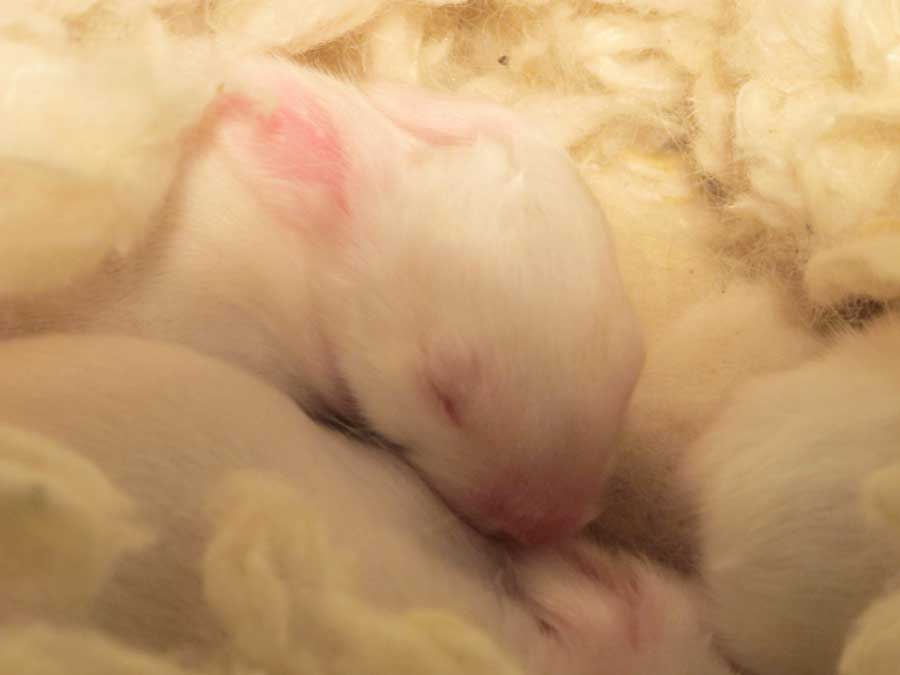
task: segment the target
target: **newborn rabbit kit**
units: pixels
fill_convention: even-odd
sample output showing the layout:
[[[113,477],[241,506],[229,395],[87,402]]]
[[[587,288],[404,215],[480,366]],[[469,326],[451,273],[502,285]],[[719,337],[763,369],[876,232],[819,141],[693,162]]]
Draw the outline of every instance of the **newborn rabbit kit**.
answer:
[[[784,8],[777,2],[536,1],[250,0],[244,3],[90,0],[0,10],[1,174],[11,196],[0,209],[0,379],[0,488],[7,581],[0,585],[0,668],[34,673],[116,672],[126,660],[154,673],[490,673],[666,675],[878,675],[872,616],[884,626],[900,564],[894,531],[867,517],[868,482],[900,461],[900,346],[891,186],[895,150],[885,143],[893,104],[881,56],[890,51],[893,1],[811,0]],[[828,65],[839,50],[860,86],[848,95],[843,69]],[[785,65],[776,72],[764,64],[771,52]]]
[[[532,543],[574,532],[596,515],[596,501],[615,454],[613,439],[642,362],[643,347],[633,311],[624,292],[602,213],[563,152],[500,106],[444,98],[413,89],[383,86],[364,92],[306,69],[269,58],[239,65],[209,107],[191,140],[162,222],[143,252],[57,299],[35,319],[42,329],[120,332],[180,342],[246,366],[291,395],[307,412],[369,429],[399,447],[441,495],[480,527]],[[18,333],[29,328],[19,319],[6,328]]]

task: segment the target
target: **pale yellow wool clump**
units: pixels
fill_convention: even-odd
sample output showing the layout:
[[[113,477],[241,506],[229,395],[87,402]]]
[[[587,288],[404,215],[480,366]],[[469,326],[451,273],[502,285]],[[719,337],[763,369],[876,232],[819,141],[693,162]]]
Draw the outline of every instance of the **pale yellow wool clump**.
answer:
[[[207,600],[228,631],[239,660],[268,672],[289,675],[316,675],[320,673],[389,675],[400,673],[514,675],[518,672],[489,640],[457,618],[438,611],[416,611],[398,615],[376,611],[353,594],[350,562],[329,546],[326,532],[322,532],[297,494],[280,479],[252,472],[237,472],[224,482],[211,504],[218,532],[212,539],[205,558],[204,575]]]
[[[107,21],[98,23],[81,10],[92,2],[47,3],[70,23],[53,22],[53,17],[24,8],[0,10],[0,190],[4,197],[0,202],[0,296],[54,290],[94,270],[112,254],[127,255],[143,239],[170,188],[181,152],[183,133],[216,89],[211,69],[203,66],[203,50],[173,43],[160,23],[140,11],[103,14]]]
[[[46,611],[66,613],[83,609],[110,575],[120,557],[149,543],[148,533],[135,521],[131,503],[89,462],[83,459],[74,448],[68,448],[50,439],[6,425],[0,425],[0,575],[4,581],[0,593],[0,620]]]
[[[203,567],[206,594],[212,611],[225,628],[229,639],[222,654],[193,655],[207,661],[203,673],[269,673],[281,675],[391,675],[428,672],[437,675],[518,675],[518,671],[489,639],[459,619],[439,611],[421,610],[398,615],[376,610],[354,594],[351,569],[343,555],[329,545],[326,534],[294,490],[277,477],[239,471],[224,481],[211,504],[214,530]],[[32,624],[35,616],[67,621],[87,617],[86,611],[121,556],[150,542],[148,534],[133,522],[130,504],[91,463],[50,440],[4,426],[0,430],[0,572],[4,581],[0,602],[0,621],[5,625],[0,641],[0,671],[28,675],[88,674],[186,675],[190,672],[164,660],[131,649],[91,630]],[[21,618],[21,627],[8,623]]]
[[[0,672],[18,675],[200,675],[198,673],[180,668],[159,658],[144,654],[114,642],[101,635],[86,630],[61,628],[38,624],[9,630],[5,629],[0,637]]]
[[[383,5],[387,4],[386,0],[357,0],[353,2],[337,2],[326,0],[314,0],[300,4],[293,0],[208,0],[202,3],[191,0],[155,0],[155,4],[163,16],[175,22],[185,22],[188,18],[196,29],[210,30],[219,35],[227,48],[249,49],[282,49],[296,54],[331,41],[371,19]]]
[[[738,242],[756,237],[771,243],[760,250],[801,269],[810,256],[819,266],[808,278],[816,302],[832,302],[863,294],[887,301],[896,298],[896,270],[885,270],[874,245],[865,251],[858,246],[872,236],[899,235],[895,213],[895,197],[900,179],[900,147],[897,143],[900,102],[896,58],[900,35],[897,3],[891,0],[806,0],[790,3],[740,2],[737,9],[738,31],[720,48],[727,77],[735,83],[734,161],[741,166],[728,208],[738,217],[732,228],[723,228],[723,236]],[[847,275],[842,247],[857,246],[854,256],[861,272]],[[833,273],[837,277],[825,291],[823,279]],[[884,273],[894,280],[892,284],[882,282]]]

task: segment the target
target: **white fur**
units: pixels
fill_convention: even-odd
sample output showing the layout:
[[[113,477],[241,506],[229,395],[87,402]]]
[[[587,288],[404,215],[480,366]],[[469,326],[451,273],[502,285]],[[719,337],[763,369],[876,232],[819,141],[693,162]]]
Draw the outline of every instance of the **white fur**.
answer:
[[[752,672],[773,675],[821,675],[835,672],[842,646],[852,622],[881,591],[885,582],[900,567],[900,552],[890,538],[867,527],[862,505],[863,482],[873,472],[900,460],[900,321],[888,316],[861,335],[849,335],[825,355],[795,369],[758,379],[740,390],[730,406],[690,452],[691,469],[687,472],[700,496],[701,566],[712,604],[712,614],[725,654]]]
[[[823,349],[825,340],[800,324],[787,295],[775,285],[735,283],[721,293],[694,306],[650,344],[645,366],[626,415],[621,438],[622,453],[605,494],[605,510],[592,527],[608,543],[616,543],[663,560],[682,569],[692,569],[696,563],[696,527],[689,513],[690,494],[679,481],[678,470],[689,447],[727,405],[735,389],[749,378],[795,366]]]
[[[522,538],[540,538],[576,528],[592,517],[613,452],[612,441],[642,361],[643,348],[634,316],[623,290],[602,212],[565,156],[512,114],[491,104],[444,99],[415,90],[373,88],[367,97],[338,81],[284,63],[264,60],[245,64],[226,79],[225,95],[245,95],[262,111],[294,105],[286,86],[314,99],[328,113],[345,147],[350,222],[335,213],[331,198],[316,187],[289,185],[267,176],[247,147],[254,134],[253,117],[222,121],[212,112],[202,125],[166,209],[167,216],[144,251],[119,269],[99,275],[95,282],[45,306],[27,305],[13,328],[32,322],[66,328],[115,330],[183,342],[246,365],[291,394],[307,408],[367,423],[383,436],[405,447],[409,458],[448,500],[486,529],[502,529]],[[297,217],[294,225],[277,222],[278,207]],[[449,399],[460,417],[456,420],[442,407]]]
[[[97,597],[87,623],[140,646],[202,654],[223,645],[216,618],[232,627],[236,607],[277,618],[277,605],[289,613],[274,627],[288,632],[280,638],[243,620],[242,649],[276,660],[282,641],[304,640],[327,651],[327,641],[348,639],[339,625],[318,642],[315,634],[292,635],[291,611],[314,613],[317,579],[304,576],[320,550],[303,520],[292,521],[291,498],[284,499],[276,485],[243,502],[236,499],[234,473],[265,472],[279,476],[321,519],[324,534],[343,555],[363,595],[387,612],[420,608],[453,611],[483,629],[532,672],[574,675],[613,672],[623,675],[719,675],[726,672],[708,650],[708,633],[697,619],[692,592],[681,581],[627,557],[612,558],[586,545],[527,553],[505,550],[467,527],[400,460],[312,424],[285,396],[236,368],[179,347],[119,337],[54,336],[5,342],[0,348],[0,407],[6,422],[60,441],[93,463],[132,499],[138,516],[159,535],[153,545],[120,561],[116,574]],[[218,493],[214,515],[231,523],[213,543],[206,505]],[[342,570],[334,569],[332,582],[338,589]],[[277,587],[243,587],[267,581]]]
[[[887,586],[884,593],[868,608],[854,627],[853,634],[842,655],[839,672],[843,675],[886,675],[895,671],[900,655],[900,573]],[[900,477],[900,463],[885,469],[881,469],[865,481],[864,502],[870,526],[877,532],[890,540],[900,549]]]

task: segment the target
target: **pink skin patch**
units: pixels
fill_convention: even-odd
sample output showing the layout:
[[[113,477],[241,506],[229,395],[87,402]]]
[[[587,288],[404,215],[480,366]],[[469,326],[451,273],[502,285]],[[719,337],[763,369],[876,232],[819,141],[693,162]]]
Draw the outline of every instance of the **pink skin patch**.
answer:
[[[693,637],[684,630],[694,631],[684,624],[695,624],[697,613],[687,583],[630,557],[611,553],[586,540],[571,540],[559,546],[522,550],[515,555],[512,571],[521,599],[537,620],[541,629],[558,647],[550,646],[540,659],[545,672],[574,672],[643,673],[651,663],[661,664],[668,654],[677,654],[671,647]],[[560,661],[560,652],[574,658],[574,662]],[[697,638],[701,639],[701,626],[696,623]]]
[[[572,539],[558,546],[521,549],[513,553],[512,564],[513,589],[517,590],[524,605],[532,613],[542,633],[549,638],[548,643],[536,656],[541,672],[592,672],[625,673],[648,672],[647,664],[660,661],[653,654],[663,655],[672,650],[664,644],[669,623],[693,618],[693,608],[685,602],[685,591],[677,580],[668,578],[634,558],[608,552],[586,539]]]
[[[608,590],[620,601],[625,609],[622,613],[627,641],[630,647],[636,651],[651,642],[657,637],[655,627],[652,621],[645,620],[650,613],[651,598],[646,597],[640,571],[599,555],[580,542],[572,542],[559,548],[561,553],[577,572],[591,579]]]
[[[237,148],[241,174],[252,183],[262,182],[270,185],[253,185],[254,189],[268,208],[292,224],[327,221],[351,215],[346,186],[348,170],[348,163],[341,137],[328,113],[314,98],[292,83],[286,83],[283,88],[285,96],[273,110],[266,110],[264,105],[240,94],[224,94],[218,102],[214,113],[228,141]]]
[[[525,481],[519,479],[514,469],[504,475],[502,482],[492,486],[478,503],[477,514],[520,543],[529,546],[543,545],[562,540],[574,534],[584,526],[586,517],[592,513],[585,505],[590,501],[568,491],[549,497],[532,496],[528,492]],[[553,485],[552,478],[548,476],[547,483]]]

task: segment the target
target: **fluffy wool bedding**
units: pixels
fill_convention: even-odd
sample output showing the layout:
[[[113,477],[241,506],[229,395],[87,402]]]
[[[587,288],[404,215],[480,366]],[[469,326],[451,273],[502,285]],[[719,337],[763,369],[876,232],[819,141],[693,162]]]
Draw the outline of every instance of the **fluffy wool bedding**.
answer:
[[[900,3],[895,0],[423,0],[28,0],[0,6],[0,295],[8,297],[51,292],[84,279],[112,257],[126,257],[142,245],[178,171],[182,138],[215,94],[227,65],[258,51],[276,52],[350,80],[391,79],[452,93],[482,96],[509,106],[528,117],[568,149],[608,215],[626,284],[647,335],[648,361],[625,434],[630,451],[638,453],[691,440],[710,419],[729,390],[752,374],[787,367],[815,351],[832,336],[900,303]],[[125,495],[77,453],[19,429],[0,428],[0,617],[5,599],[27,604],[31,593],[74,608],[88,603],[121,556],[148,542]],[[244,582],[273,597],[269,626],[285,620],[342,636],[347,673],[514,673],[488,640],[453,617],[428,610],[400,617],[385,614],[326,582],[335,555],[288,488],[250,482],[239,487],[234,508],[217,525],[220,538],[238,526],[252,503],[257,521],[279,533],[281,512],[289,505],[304,536],[291,539],[311,577],[324,580],[316,603],[278,603],[293,592],[263,577],[217,578],[219,592]],[[0,672],[41,675],[86,673],[187,674],[191,667],[128,647],[103,634],[28,624],[4,629],[0,639]],[[279,650],[292,657],[267,661],[275,673],[335,672],[317,660],[314,643],[277,644],[220,598],[217,606],[234,648],[202,671],[249,674]],[[900,598],[895,593],[870,608],[844,655],[846,675],[887,675],[900,659]],[[894,469],[873,476],[867,490],[867,510],[900,538],[900,474]],[[228,575],[228,566],[207,558],[207,575]],[[617,538],[627,539],[633,523],[613,524]],[[35,484],[49,500],[34,499]]]

